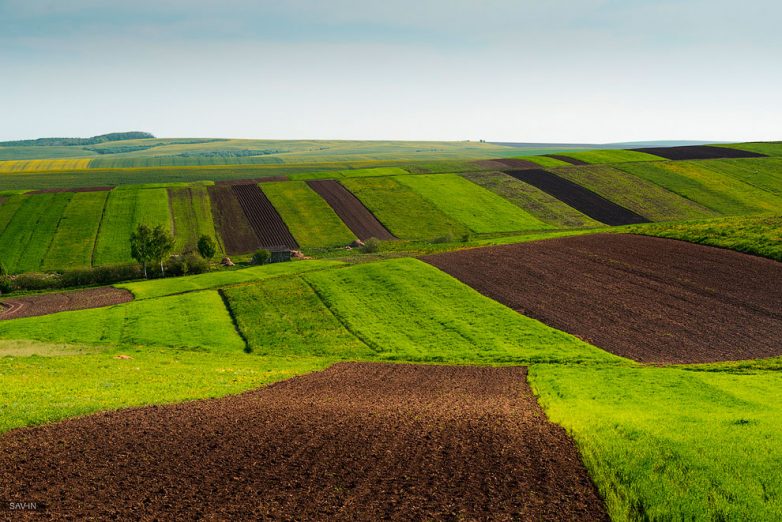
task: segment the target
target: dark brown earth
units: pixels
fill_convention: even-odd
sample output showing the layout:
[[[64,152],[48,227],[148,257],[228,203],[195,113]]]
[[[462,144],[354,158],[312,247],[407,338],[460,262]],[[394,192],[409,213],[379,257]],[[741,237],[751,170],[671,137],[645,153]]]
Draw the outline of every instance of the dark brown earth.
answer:
[[[232,255],[251,252],[261,247],[260,241],[251,227],[230,185],[215,185],[208,187],[213,217],[216,227],[223,242],[227,254]]]
[[[565,155],[555,154],[546,154],[546,156],[574,165],[588,165],[588,163],[582,160],[570,157]]]
[[[342,185],[334,180],[307,180],[308,185],[320,195],[332,208],[349,229],[355,234],[358,239],[366,240],[372,237],[383,240],[387,240],[395,238],[365,206],[349,191]]]
[[[725,158],[746,158],[765,157],[765,155],[759,153],[717,146],[699,145],[701,146],[656,147],[631,149],[637,151],[655,155],[667,159],[676,160],[712,159]]]
[[[129,291],[110,287],[100,287],[91,289],[18,297],[11,297],[7,298],[0,296],[0,320],[45,315],[63,311],[102,307],[131,301],[133,297]]]
[[[41,189],[28,192],[26,193],[29,194],[58,193],[63,192],[89,192],[110,191],[115,187],[109,186],[94,186],[92,187],[63,188],[53,188]]]
[[[594,219],[611,226],[648,222],[648,219],[597,194],[571,181],[541,169],[508,170],[507,174],[519,180],[534,186]]]
[[[47,503],[49,518],[211,520],[607,520],[604,508],[571,440],[563,429],[547,421],[526,383],[525,368],[461,367],[342,363],[322,372],[285,381],[254,392],[228,398],[99,414],[32,429],[17,430],[0,437],[0,499],[31,499]]]
[[[572,334],[613,353],[643,362],[666,363],[696,363],[761,358],[782,355],[782,263],[731,251],[674,240],[630,235],[599,234],[461,251],[430,256],[423,259],[490,297],[524,314]]]
[[[250,224],[258,238],[262,247],[267,248],[275,248],[280,247],[294,249],[298,249],[298,244],[285,223],[269,199],[257,184],[246,184],[242,185],[232,185],[231,188],[236,196]]]

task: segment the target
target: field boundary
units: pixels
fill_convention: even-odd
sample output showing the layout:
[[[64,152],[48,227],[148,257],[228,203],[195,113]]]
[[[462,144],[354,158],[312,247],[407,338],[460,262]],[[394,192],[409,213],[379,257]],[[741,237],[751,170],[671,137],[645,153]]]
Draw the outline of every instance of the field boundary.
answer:
[[[228,299],[223,290],[223,288],[218,288],[217,292],[221,299],[226,310],[230,317],[235,330],[245,345],[243,351],[248,354],[252,352],[252,349],[244,333],[239,326],[237,319]],[[185,294],[189,292],[181,292]]]

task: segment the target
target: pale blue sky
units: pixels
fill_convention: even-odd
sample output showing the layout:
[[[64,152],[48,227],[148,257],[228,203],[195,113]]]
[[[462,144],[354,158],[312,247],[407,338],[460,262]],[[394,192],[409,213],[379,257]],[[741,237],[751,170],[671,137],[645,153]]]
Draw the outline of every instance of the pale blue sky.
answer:
[[[599,142],[662,139],[743,140],[782,139],[782,3],[773,0],[585,1],[436,0],[360,1],[132,0],[0,0],[0,140],[46,136],[86,136],[110,131],[145,130],[161,136],[280,138],[405,139]]]

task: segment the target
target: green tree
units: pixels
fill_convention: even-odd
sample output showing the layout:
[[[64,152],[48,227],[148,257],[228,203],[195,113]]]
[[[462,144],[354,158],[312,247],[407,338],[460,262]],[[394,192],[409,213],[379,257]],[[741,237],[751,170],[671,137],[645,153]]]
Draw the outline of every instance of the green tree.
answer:
[[[270,261],[271,257],[271,251],[264,249],[258,249],[254,254],[252,258],[253,263],[260,265],[266,264]]]
[[[208,261],[212,259],[215,256],[217,249],[215,242],[210,236],[206,235],[202,235],[199,239],[197,245],[197,249],[202,258],[206,259]]]
[[[151,239],[151,250],[152,260],[160,265],[162,275],[165,276],[165,272],[163,260],[169,256],[175,245],[173,236],[169,233],[160,225],[158,225],[152,230]]]
[[[130,239],[131,253],[131,257],[142,265],[145,279],[147,278],[147,264],[153,260],[152,248],[152,230],[144,224],[140,224],[131,234]]]

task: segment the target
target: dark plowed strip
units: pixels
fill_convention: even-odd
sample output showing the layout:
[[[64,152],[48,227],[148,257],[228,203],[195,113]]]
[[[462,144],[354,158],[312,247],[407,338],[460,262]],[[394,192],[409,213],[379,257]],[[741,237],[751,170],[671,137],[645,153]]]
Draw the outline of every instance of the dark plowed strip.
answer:
[[[261,390],[229,398],[100,414],[34,429],[14,431],[0,438],[0,499],[34,499],[49,503],[49,516],[98,519],[239,520],[605,520],[607,516],[574,446],[562,428],[548,422],[527,385],[525,369],[366,364],[339,364],[324,372],[285,381]]]
[[[222,240],[227,254],[231,255],[252,252],[261,246],[258,238],[248,222],[243,210],[230,186],[226,185],[218,186],[208,186],[213,217],[216,227]]]
[[[746,158],[765,157],[765,155],[759,153],[729,148],[714,146],[700,145],[702,146],[695,146],[659,147],[631,149],[636,151],[656,155],[660,157],[672,160],[716,159],[721,158]]]
[[[546,154],[546,156],[563,161],[570,164],[575,165],[587,165],[590,164],[582,160],[570,157],[565,155],[553,154]]]
[[[502,171],[511,168],[518,169],[531,168],[538,168],[541,166],[536,163],[526,160],[514,158],[498,158],[500,159],[484,160],[472,162],[485,169]]]
[[[109,191],[114,188],[110,186],[94,186],[92,187],[62,188],[54,188],[42,189],[28,192],[28,194],[58,193],[63,192],[92,192]]]
[[[215,185],[239,185],[256,184],[266,182],[287,181],[289,177],[285,176],[269,176],[263,177],[250,179],[230,180],[223,180],[215,181]]]
[[[296,249],[298,245],[279,214],[267,197],[255,183],[248,185],[235,185],[231,187],[260,242],[261,246],[266,248],[281,247]]]
[[[598,234],[428,256],[425,260],[472,286],[482,293],[549,325],[573,334],[613,353],[646,362],[696,363],[769,357],[782,354],[782,263],[731,251],[673,240],[629,235]]]
[[[507,174],[536,187],[569,205],[592,218],[611,226],[648,222],[649,220],[571,181],[541,169],[507,171]]]
[[[101,287],[84,290],[10,298],[0,298],[0,320],[44,315],[64,311],[102,307],[131,301],[133,297],[129,291],[110,287]]]
[[[395,238],[360,201],[341,184],[333,180],[311,180],[306,183],[326,201],[345,224],[359,239],[364,240],[374,237],[382,240],[386,240]]]

